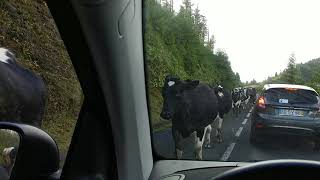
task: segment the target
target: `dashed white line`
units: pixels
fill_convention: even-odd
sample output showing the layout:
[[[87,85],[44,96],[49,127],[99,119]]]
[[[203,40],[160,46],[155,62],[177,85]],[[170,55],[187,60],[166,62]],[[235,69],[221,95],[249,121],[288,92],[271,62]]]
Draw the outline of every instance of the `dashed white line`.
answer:
[[[240,136],[243,129],[243,127],[240,127],[236,133],[235,136],[238,137]]]
[[[226,150],[220,159],[220,161],[227,161],[229,158],[236,144],[237,143],[231,143],[227,148]],[[246,117],[242,123],[242,125],[245,125],[247,123],[248,119],[250,116],[253,109],[252,107],[249,112],[246,116],[247,118]],[[237,131],[235,135],[236,137],[240,137],[241,134],[243,130],[243,127],[240,127]]]
[[[226,150],[220,159],[222,161],[227,161],[229,158],[234,148],[236,143],[231,143]]]
[[[248,119],[246,117],[242,123],[242,125],[245,125],[246,124]]]

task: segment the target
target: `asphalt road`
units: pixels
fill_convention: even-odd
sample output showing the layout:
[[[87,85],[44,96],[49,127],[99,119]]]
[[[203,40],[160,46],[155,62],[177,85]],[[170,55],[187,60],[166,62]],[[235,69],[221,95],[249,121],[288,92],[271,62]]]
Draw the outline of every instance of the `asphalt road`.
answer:
[[[313,144],[311,140],[292,137],[285,137],[267,138],[261,145],[252,145],[249,141],[251,118],[251,110],[249,109],[235,118],[231,113],[225,116],[223,127],[223,143],[218,143],[217,141],[213,141],[213,148],[209,149],[203,149],[203,160],[222,161],[242,162],[247,161],[256,161],[276,159],[295,159],[320,160],[320,151],[315,151],[313,148]],[[160,155],[169,159],[175,159],[174,150],[174,144],[171,132],[171,128],[169,130],[153,134],[153,143],[155,151]],[[193,144],[191,138],[189,138],[184,140],[184,153],[182,159],[193,159]],[[211,138],[215,140],[213,132]]]

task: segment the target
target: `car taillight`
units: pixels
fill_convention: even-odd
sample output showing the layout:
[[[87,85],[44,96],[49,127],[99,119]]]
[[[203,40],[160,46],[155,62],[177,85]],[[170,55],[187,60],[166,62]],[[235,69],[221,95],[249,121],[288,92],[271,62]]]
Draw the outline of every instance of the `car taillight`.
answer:
[[[257,104],[259,108],[264,108],[262,109],[266,108],[265,104],[265,100],[264,96],[260,96],[258,99],[258,103]]]

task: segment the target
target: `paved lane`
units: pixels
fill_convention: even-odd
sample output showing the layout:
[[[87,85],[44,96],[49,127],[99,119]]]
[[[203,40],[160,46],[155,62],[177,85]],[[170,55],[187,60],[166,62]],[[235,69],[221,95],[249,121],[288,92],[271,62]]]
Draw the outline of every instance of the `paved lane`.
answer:
[[[274,159],[285,159],[290,158],[299,159],[320,160],[320,151],[314,151],[312,142],[304,139],[289,138],[280,138],[266,139],[264,143],[260,145],[252,145],[249,141],[251,117],[250,109],[248,111],[241,114],[237,117],[232,116],[232,113],[226,115],[223,126],[223,136],[224,140],[221,144],[214,141],[214,148],[208,149],[204,149],[203,156],[204,160],[231,161],[254,161]],[[159,155],[169,158],[175,158],[174,153],[174,145],[170,129],[166,131],[153,134],[153,140],[154,146]],[[193,159],[192,143],[191,138],[184,141],[184,150],[183,159]],[[215,139],[213,135],[211,139]]]

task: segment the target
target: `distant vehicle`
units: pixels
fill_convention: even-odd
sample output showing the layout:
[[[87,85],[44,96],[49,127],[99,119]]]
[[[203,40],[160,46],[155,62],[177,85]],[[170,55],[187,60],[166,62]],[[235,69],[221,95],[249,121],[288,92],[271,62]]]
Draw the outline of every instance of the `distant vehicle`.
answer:
[[[252,116],[251,127],[250,142],[254,144],[260,142],[263,137],[270,136],[278,137],[282,135],[311,137],[314,142],[317,149],[320,147],[320,122],[319,99],[318,93],[312,88],[300,85],[282,84],[268,84],[264,86],[261,94],[256,102]]]

